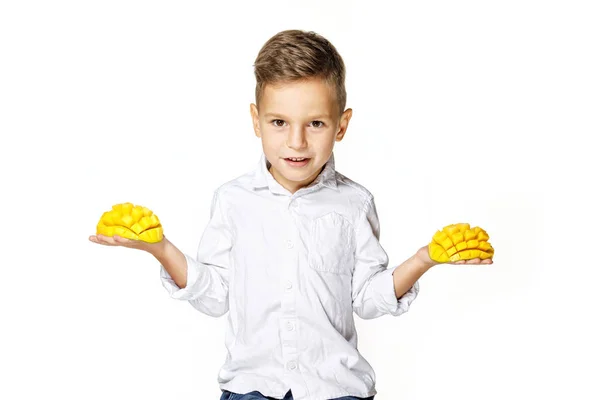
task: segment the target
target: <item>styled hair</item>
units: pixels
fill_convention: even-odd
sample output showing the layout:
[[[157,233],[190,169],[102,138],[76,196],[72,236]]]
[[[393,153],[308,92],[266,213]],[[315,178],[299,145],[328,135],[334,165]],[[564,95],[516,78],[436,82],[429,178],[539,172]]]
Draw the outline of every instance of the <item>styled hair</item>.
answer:
[[[276,34],[265,43],[259,52],[254,64],[254,72],[256,79],[255,99],[258,106],[267,84],[287,83],[312,78],[320,78],[332,86],[335,92],[340,114],[344,111],[346,103],[345,76],[345,66],[342,58],[333,45],[326,39],[313,31],[291,30],[285,30]]]

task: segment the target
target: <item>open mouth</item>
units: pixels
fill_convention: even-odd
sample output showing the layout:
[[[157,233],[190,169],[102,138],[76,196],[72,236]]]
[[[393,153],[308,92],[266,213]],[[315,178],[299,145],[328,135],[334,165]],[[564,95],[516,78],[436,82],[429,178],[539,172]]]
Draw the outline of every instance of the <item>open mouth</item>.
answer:
[[[310,158],[285,158],[285,160],[289,165],[296,166],[303,166],[307,164],[310,160]]]

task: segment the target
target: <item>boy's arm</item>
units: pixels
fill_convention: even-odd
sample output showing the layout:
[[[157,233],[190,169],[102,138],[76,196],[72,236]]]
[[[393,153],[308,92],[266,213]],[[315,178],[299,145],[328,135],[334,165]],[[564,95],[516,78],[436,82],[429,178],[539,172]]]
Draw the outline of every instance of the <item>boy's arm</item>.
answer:
[[[220,316],[226,313],[229,308],[228,300],[229,284],[229,258],[233,243],[232,229],[226,218],[226,214],[221,203],[219,191],[214,192],[210,215],[210,219],[204,231],[198,246],[197,255],[195,259],[182,252],[169,242],[165,242],[164,247],[154,255],[161,264],[160,276],[164,287],[173,299],[186,300],[196,309],[208,315],[215,316]]]
[[[395,268],[392,274],[393,278],[395,295],[399,299],[414,285],[421,276],[437,263],[431,260],[427,252],[427,246],[423,246],[417,253]]]
[[[418,278],[422,275],[422,270],[414,260],[404,264],[403,269],[394,275],[396,268],[388,268],[388,256],[379,241],[380,229],[379,221],[373,196],[369,195],[365,201],[360,214],[355,223],[355,236],[356,240],[355,263],[352,279],[352,293],[353,309],[358,316],[364,319],[371,319],[387,314],[397,316],[406,312],[418,294],[419,290]],[[398,283],[398,291],[396,287],[396,279]],[[401,296],[396,295],[403,291]]]
[[[187,284],[187,264],[185,256],[175,245],[164,236],[160,246],[150,252],[161,264],[179,288],[185,288]]]

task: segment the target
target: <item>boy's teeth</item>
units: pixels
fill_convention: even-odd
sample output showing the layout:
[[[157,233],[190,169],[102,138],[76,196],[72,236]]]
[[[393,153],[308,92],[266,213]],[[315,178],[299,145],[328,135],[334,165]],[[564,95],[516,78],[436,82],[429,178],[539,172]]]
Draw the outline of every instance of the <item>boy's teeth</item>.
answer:
[[[304,158],[289,158],[290,160],[295,161],[302,161],[306,159]]]

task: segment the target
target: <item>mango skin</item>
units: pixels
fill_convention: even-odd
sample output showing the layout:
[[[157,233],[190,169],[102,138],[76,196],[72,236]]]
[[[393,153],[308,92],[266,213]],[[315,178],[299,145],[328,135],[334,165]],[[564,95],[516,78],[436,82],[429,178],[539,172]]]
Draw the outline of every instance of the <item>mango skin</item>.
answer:
[[[486,231],[479,227],[470,228],[469,223],[459,223],[449,225],[434,234],[432,239],[428,246],[430,259],[441,263],[454,262],[462,260],[467,260],[475,258],[486,259],[492,259],[494,254],[494,249],[488,241],[489,237]]]
[[[163,238],[163,228],[157,216],[148,208],[127,202],[113,205],[111,210],[103,213],[97,225],[96,234],[99,234],[111,237],[116,235],[133,240],[138,240],[150,243],[160,242]]]

